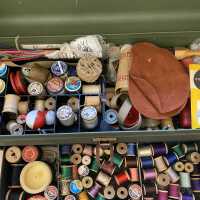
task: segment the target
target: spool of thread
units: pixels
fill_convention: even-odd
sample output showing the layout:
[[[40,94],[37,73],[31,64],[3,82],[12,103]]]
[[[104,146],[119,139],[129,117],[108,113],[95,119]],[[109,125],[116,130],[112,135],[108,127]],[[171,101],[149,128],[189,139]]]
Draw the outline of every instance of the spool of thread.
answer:
[[[0,66],[0,77],[5,77],[8,70],[8,66],[4,63],[1,63]]]
[[[128,191],[129,195],[131,198],[132,199],[141,199],[142,195],[142,188],[137,184],[133,184],[129,186]]]
[[[96,182],[95,181],[95,185],[88,191],[88,193],[91,197],[95,199],[99,193],[99,192],[102,187],[101,185]]]
[[[185,172],[190,173],[192,173],[194,171],[194,167],[192,163],[188,162],[186,163],[185,164]]]
[[[129,157],[125,157],[125,167],[132,168],[137,168],[138,166],[138,158],[137,157],[127,156]]]
[[[167,167],[164,160],[162,156],[160,156],[154,159],[156,168],[158,172],[162,172],[166,170],[167,168]]]
[[[127,153],[127,145],[124,143],[118,143],[116,147],[117,154],[118,153],[122,155],[123,155]]]
[[[190,173],[182,172],[179,173],[180,177],[180,182],[181,188],[191,188],[191,184]]]
[[[44,197],[47,199],[52,200],[56,200],[58,196],[58,191],[57,187],[56,187],[52,185],[51,185],[47,187],[44,192]]]
[[[71,160],[71,164],[72,163],[75,165],[77,165],[81,163],[82,159],[80,154],[73,154],[70,159]]]
[[[38,82],[33,82],[29,84],[27,89],[29,94],[29,95],[34,96],[42,96],[46,95],[46,92],[44,87],[42,83]]]
[[[200,191],[200,178],[199,177],[197,178],[191,178],[192,191],[195,193],[199,193]]]
[[[128,196],[128,189],[127,191],[126,187],[119,187],[117,190],[117,197],[120,199],[126,199]]]
[[[96,200],[105,200],[105,196],[104,198],[103,194],[99,193],[97,197],[96,196]]]
[[[19,147],[15,146],[12,146],[8,148],[5,153],[5,157],[7,162],[10,163],[14,164],[19,162],[21,160],[22,154],[21,149]]]
[[[123,157],[122,157],[118,154],[114,154],[113,156],[113,160],[112,161],[114,164],[118,166],[118,168],[120,168],[123,162]]]
[[[115,175],[114,177],[115,179],[115,183],[116,181],[117,185],[119,185],[119,186],[126,183],[130,180],[130,177],[127,171],[124,171],[120,172],[121,173]]]
[[[85,146],[82,153],[83,153],[83,155],[93,156],[92,155],[93,151],[93,147],[90,145],[85,145]]]
[[[91,106],[95,107],[98,112],[101,112],[101,103],[100,96],[85,96],[84,106]]]
[[[25,146],[22,151],[22,159],[26,162],[31,162],[35,161],[39,158],[40,154],[38,147],[30,145],[26,146]]]
[[[187,156],[186,157],[188,161],[190,161],[195,164],[199,164],[200,162],[200,153],[196,152],[194,152],[187,154]]]
[[[5,94],[4,103],[4,104],[2,112],[5,113],[12,113],[17,115],[18,111],[18,104],[20,100],[20,97],[14,94],[7,94],[6,96]]]
[[[55,110],[56,106],[56,100],[52,97],[50,97],[47,99],[46,100],[44,103],[45,108],[48,110]]]
[[[189,99],[185,107],[181,112],[179,116],[179,123],[181,128],[191,128],[191,103]]]
[[[61,158],[61,163],[64,164],[71,164],[71,156],[67,155],[62,155]]]
[[[62,179],[60,182],[60,194],[61,196],[65,196],[70,195],[70,189],[69,188],[70,180]]]
[[[97,162],[96,158],[93,158],[90,170],[96,173],[98,173],[98,172],[100,168]]]
[[[102,157],[104,155],[104,151],[100,146],[99,148],[99,157]],[[95,146],[94,148],[93,153],[96,157],[97,152],[97,148]]]
[[[158,185],[160,189],[166,189],[170,183],[170,179],[169,176],[163,173],[159,174],[156,180]]]
[[[44,103],[45,101],[41,99],[37,99],[36,101],[35,99],[35,105],[34,109],[40,111],[44,111],[45,109]]]
[[[56,119],[56,115],[55,111],[50,110],[46,112],[45,119],[46,125],[51,126],[55,124]]]
[[[140,160],[141,166],[143,169],[147,169],[155,167],[154,166],[154,161],[153,157],[141,157]]]
[[[86,191],[81,192],[78,196],[79,196],[79,200],[89,200],[89,198]]]
[[[67,105],[71,107],[74,112],[78,112],[78,111],[80,108],[80,103],[78,98],[73,96],[69,98],[67,102]]]
[[[200,168],[199,164],[193,164],[194,170],[192,174],[191,175],[192,177],[196,177],[200,176]]]
[[[73,180],[77,180],[79,178],[78,175],[78,166],[76,165],[72,165],[72,178]]]
[[[105,198],[108,199],[114,199],[115,195],[115,190],[113,186],[110,185],[106,187],[105,188],[103,193]]]
[[[76,154],[81,154],[83,150],[83,148],[81,144],[76,144],[72,145],[72,151]]]
[[[177,146],[172,147],[172,149],[176,154],[179,158],[181,158],[185,156],[184,152],[181,145],[179,144],[175,145]]]
[[[179,161],[175,163],[174,166],[175,171],[180,172],[184,171],[185,167],[186,166],[182,163],[184,162]]]
[[[168,153],[168,148],[166,143],[154,143],[156,144],[152,144],[153,154],[155,157],[165,155]]]
[[[158,200],[168,200],[168,191],[166,190],[158,190]]]
[[[104,119],[107,124],[112,125],[117,123],[118,121],[117,115],[118,115],[116,110],[112,109],[108,109],[105,113],[104,115]]]
[[[170,178],[170,179],[172,183],[176,183],[179,179],[179,177],[177,173],[171,168],[173,167],[169,167],[165,172]]]
[[[6,128],[10,133],[11,135],[15,136],[19,136],[23,134],[24,130],[22,125],[17,123],[17,122],[12,120],[10,121],[6,124]]]
[[[89,174],[89,169],[87,165],[82,165],[78,167],[78,174],[82,177],[90,175]]]
[[[97,176],[96,179],[96,181],[105,186],[106,188],[108,186],[111,180],[111,177],[103,172],[101,171],[100,171]]]
[[[18,104],[18,108],[19,114],[27,114],[28,112],[29,106],[28,101],[20,101]]]
[[[85,165],[90,165],[91,163],[91,157],[87,155],[84,155],[82,158],[82,164]]]
[[[108,174],[112,176],[116,168],[114,164],[112,162],[104,160],[101,167],[102,171],[103,171]]]
[[[87,189],[91,188],[93,184],[93,180],[92,177],[88,176],[84,176],[86,177],[83,177],[82,182],[83,187]]]
[[[82,109],[81,114],[82,123],[83,127],[89,130],[89,129],[93,129],[96,128],[97,124],[98,126],[98,120],[97,111],[95,107],[91,106],[86,106]]]
[[[158,189],[156,184],[152,182],[146,182],[148,183],[143,183],[142,188],[143,186],[144,196],[151,196],[157,194],[158,194]]]
[[[83,85],[82,88],[82,94],[86,94],[99,95],[101,94],[101,85]]]
[[[168,195],[169,197],[170,198],[179,200],[180,194],[180,185],[178,184],[170,184],[169,187],[169,191],[168,189],[169,193]]]
[[[10,184],[9,188],[18,188],[22,187],[20,185],[20,179],[19,179],[22,169],[24,166],[24,164],[12,164],[11,167],[11,171],[12,169],[11,174],[11,186]]]
[[[65,82],[65,90],[70,93],[74,93],[80,91],[80,90],[82,83],[80,79],[76,76],[70,76],[69,78],[68,76]]]
[[[167,165],[170,166],[174,164],[178,161],[178,157],[175,152],[170,152],[164,156],[164,159]]]
[[[79,194],[83,189],[83,186],[81,181],[79,180],[72,180],[70,183],[69,187],[71,192],[71,193],[75,194]]]
[[[138,168],[129,168],[130,180],[132,182],[138,182],[139,181],[139,177]]]
[[[76,200],[76,197],[73,195],[69,195],[65,196],[64,200]]]
[[[66,63],[62,61],[58,61],[54,62],[51,66],[51,71],[53,74],[53,75],[57,76],[61,76],[67,72],[68,67]]]
[[[195,143],[188,143],[186,144],[182,144],[182,148],[183,148],[185,154],[193,152],[198,152],[198,145]]]
[[[180,200],[195,200],[195,196],[193,194],[189,193],[180,193]]]
[[[175,129],[174,126],[172,119],[173,118],[169,118],[161,120],[161,124],[162,130],[174,130]]]
[[[138,147],[138,157],[144,157],[153,156],[153,154],[152,147],[150,146],[147,146],[143,147]]]
[[[54,77],[49,80],[48,81],[46,85],[47,90],[50,95],[60,95],[64,94],[64,83],[62,79],[58,77]]]
[[[72,166],[70,165],[61,165],[61,175],[63,179],[70,179],[72,175]]]
[[[137,154],[137,144],[135,143],[128,143],[127,146],[127,156],[136,156]]]
[[[73,125],[76,120],[76,116],[71,107],[66,105],[59,107],[57,111],[57,117],[59,120],[61,124],[62,125],[68,127]]]
[[[149,181],[147,180],[152,181],[156,180],[157,176],[157,172],[155,168],[151,169],[144,169],[142,170],[143,174],[143,177],[145,181]]]

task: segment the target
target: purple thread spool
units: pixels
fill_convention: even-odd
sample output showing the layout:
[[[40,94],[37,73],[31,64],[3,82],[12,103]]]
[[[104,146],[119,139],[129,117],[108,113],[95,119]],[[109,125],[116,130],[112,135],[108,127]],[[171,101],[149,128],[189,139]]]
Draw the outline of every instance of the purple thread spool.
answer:
[[[168,191],[163,190],[159,190],[158,193],[158,200],[168,200]]]
[[[151,169],[145,169],[143,170],[143,174],[144,180],[146,180],[155,181],[157,177],[157,172],[155,168]]]
[[[178,184],[170,184],[169,187],[169,197],[175,199],[179,199],[180,195],[180,185]]]
[[[62,145],[61,148],[61,154],[64,155],[70,155],[71,153],[71,146],[66,144],[64,145]]]
[[[153,152],[155,157],[163,155],[166,155],[168,152],[168,148],[166,144],[167,143],[154,143],[156,144],[152,144]]]
[[[199,193],[200,191],[200,178],[191,178],[192,190],[194,193]]]
[[[193,194],[185,193],[181,194],[183,193],[180,194],[181,198],[179,199],[184,200],[195,200],[194,195]]]
[[[170,152],[164,156],[164,159],[168,166],[170,166],[174,164],[178,161],[178,157],[175,152]]]
[[[95,183],[95,184],[88,192],[88,193],[91,197],[95,199],[97,196],[99,192],[102,187],[102,186],[97,183]]]

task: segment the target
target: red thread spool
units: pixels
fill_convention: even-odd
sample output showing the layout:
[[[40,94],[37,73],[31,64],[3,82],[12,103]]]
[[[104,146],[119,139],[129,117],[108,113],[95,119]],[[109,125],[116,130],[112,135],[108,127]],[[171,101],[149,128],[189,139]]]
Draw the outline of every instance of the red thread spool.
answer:
[[[179,116],[179,123],[181,128],[191,128],[191,106],[190,101],[189,99],[185,107],[182,111]]]
[[[138,122],[139,118],[139,113],[132,105],[132,107],[127,116],[124,122],[124,126],[128,128],[132,127],[134,125]]]
[[[117,185],[121,185],[129,181],[130,179],[130,177],[127,171],[126,171],[119,173],[119,174],[114,176],[115,180],[117,184]]]
[[[139,180],[138,169],[136,168],[129,168],[130,176],[130,180],[133,182],[138,182]]]

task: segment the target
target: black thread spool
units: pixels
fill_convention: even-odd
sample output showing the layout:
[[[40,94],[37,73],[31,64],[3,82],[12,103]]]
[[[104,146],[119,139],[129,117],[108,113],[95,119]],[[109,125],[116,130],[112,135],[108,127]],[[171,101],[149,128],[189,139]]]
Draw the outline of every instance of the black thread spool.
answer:
[[[24,164],[12,164],[11,167],[11,182],[9,188],[18,188],[22,187],[20,185],[20,174],[22,170],[22,169],[24,166]]]
[[[158,189],[157,184],[149,182],[148,183],[144,183],[143,186],[144,195],[146,196],[150,196],[151,197],[156,195],[157,193],[158,195]]]

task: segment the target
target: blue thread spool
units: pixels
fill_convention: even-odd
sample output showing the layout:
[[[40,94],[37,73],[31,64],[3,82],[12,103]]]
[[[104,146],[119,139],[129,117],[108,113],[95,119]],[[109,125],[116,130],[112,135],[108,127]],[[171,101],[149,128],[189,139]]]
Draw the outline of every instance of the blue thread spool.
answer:
[[[127,147],[128,151],[127,149],[127,155],[130,156],[136,156],[137,154],[137,144],[133,143],[128,143]]]
[[[168,166],[175,164],[178,160],[178,157],[175,152],[170,152],[166,155],[165,155],[164,159]]]
[[[2,78],[6,77],[7,69],[8,71],[8,66],[6,64],[2,63],[1,65],[0,63],[0,77]]]
[[[71,153],[71,146],[66,144],[64,145],[62,145],[61,148],[61,155],[70,155]]]
[[[168,152],[168,148],[166,144],[167,143],[154,143],[156,144],[152,144],[153,152],[155,157],[161,156],[162,155],[166,155]]]
[[[113,110],[114,109],[110,109],[106,111],[105,114],[104,118],[106,123],[110,125],[114,125],[113,124],[117,123],[118,120],[117,115],[117,111]]]
[[[195,198],[193,194],[191,193],[181,193],[180,196],[180,200],[195,200]]]
[[[142,157],[140,158],[141,166],[144,170],[145,169],[153,168],[154,166],[154,162],[153,157]]]
[[[76,194],[80,193],[83,189],[83,186],[81,181],[79,180],[74,180],[70,182],[70,186],[68,187],[70,187],[70,191],[75,194]]]

